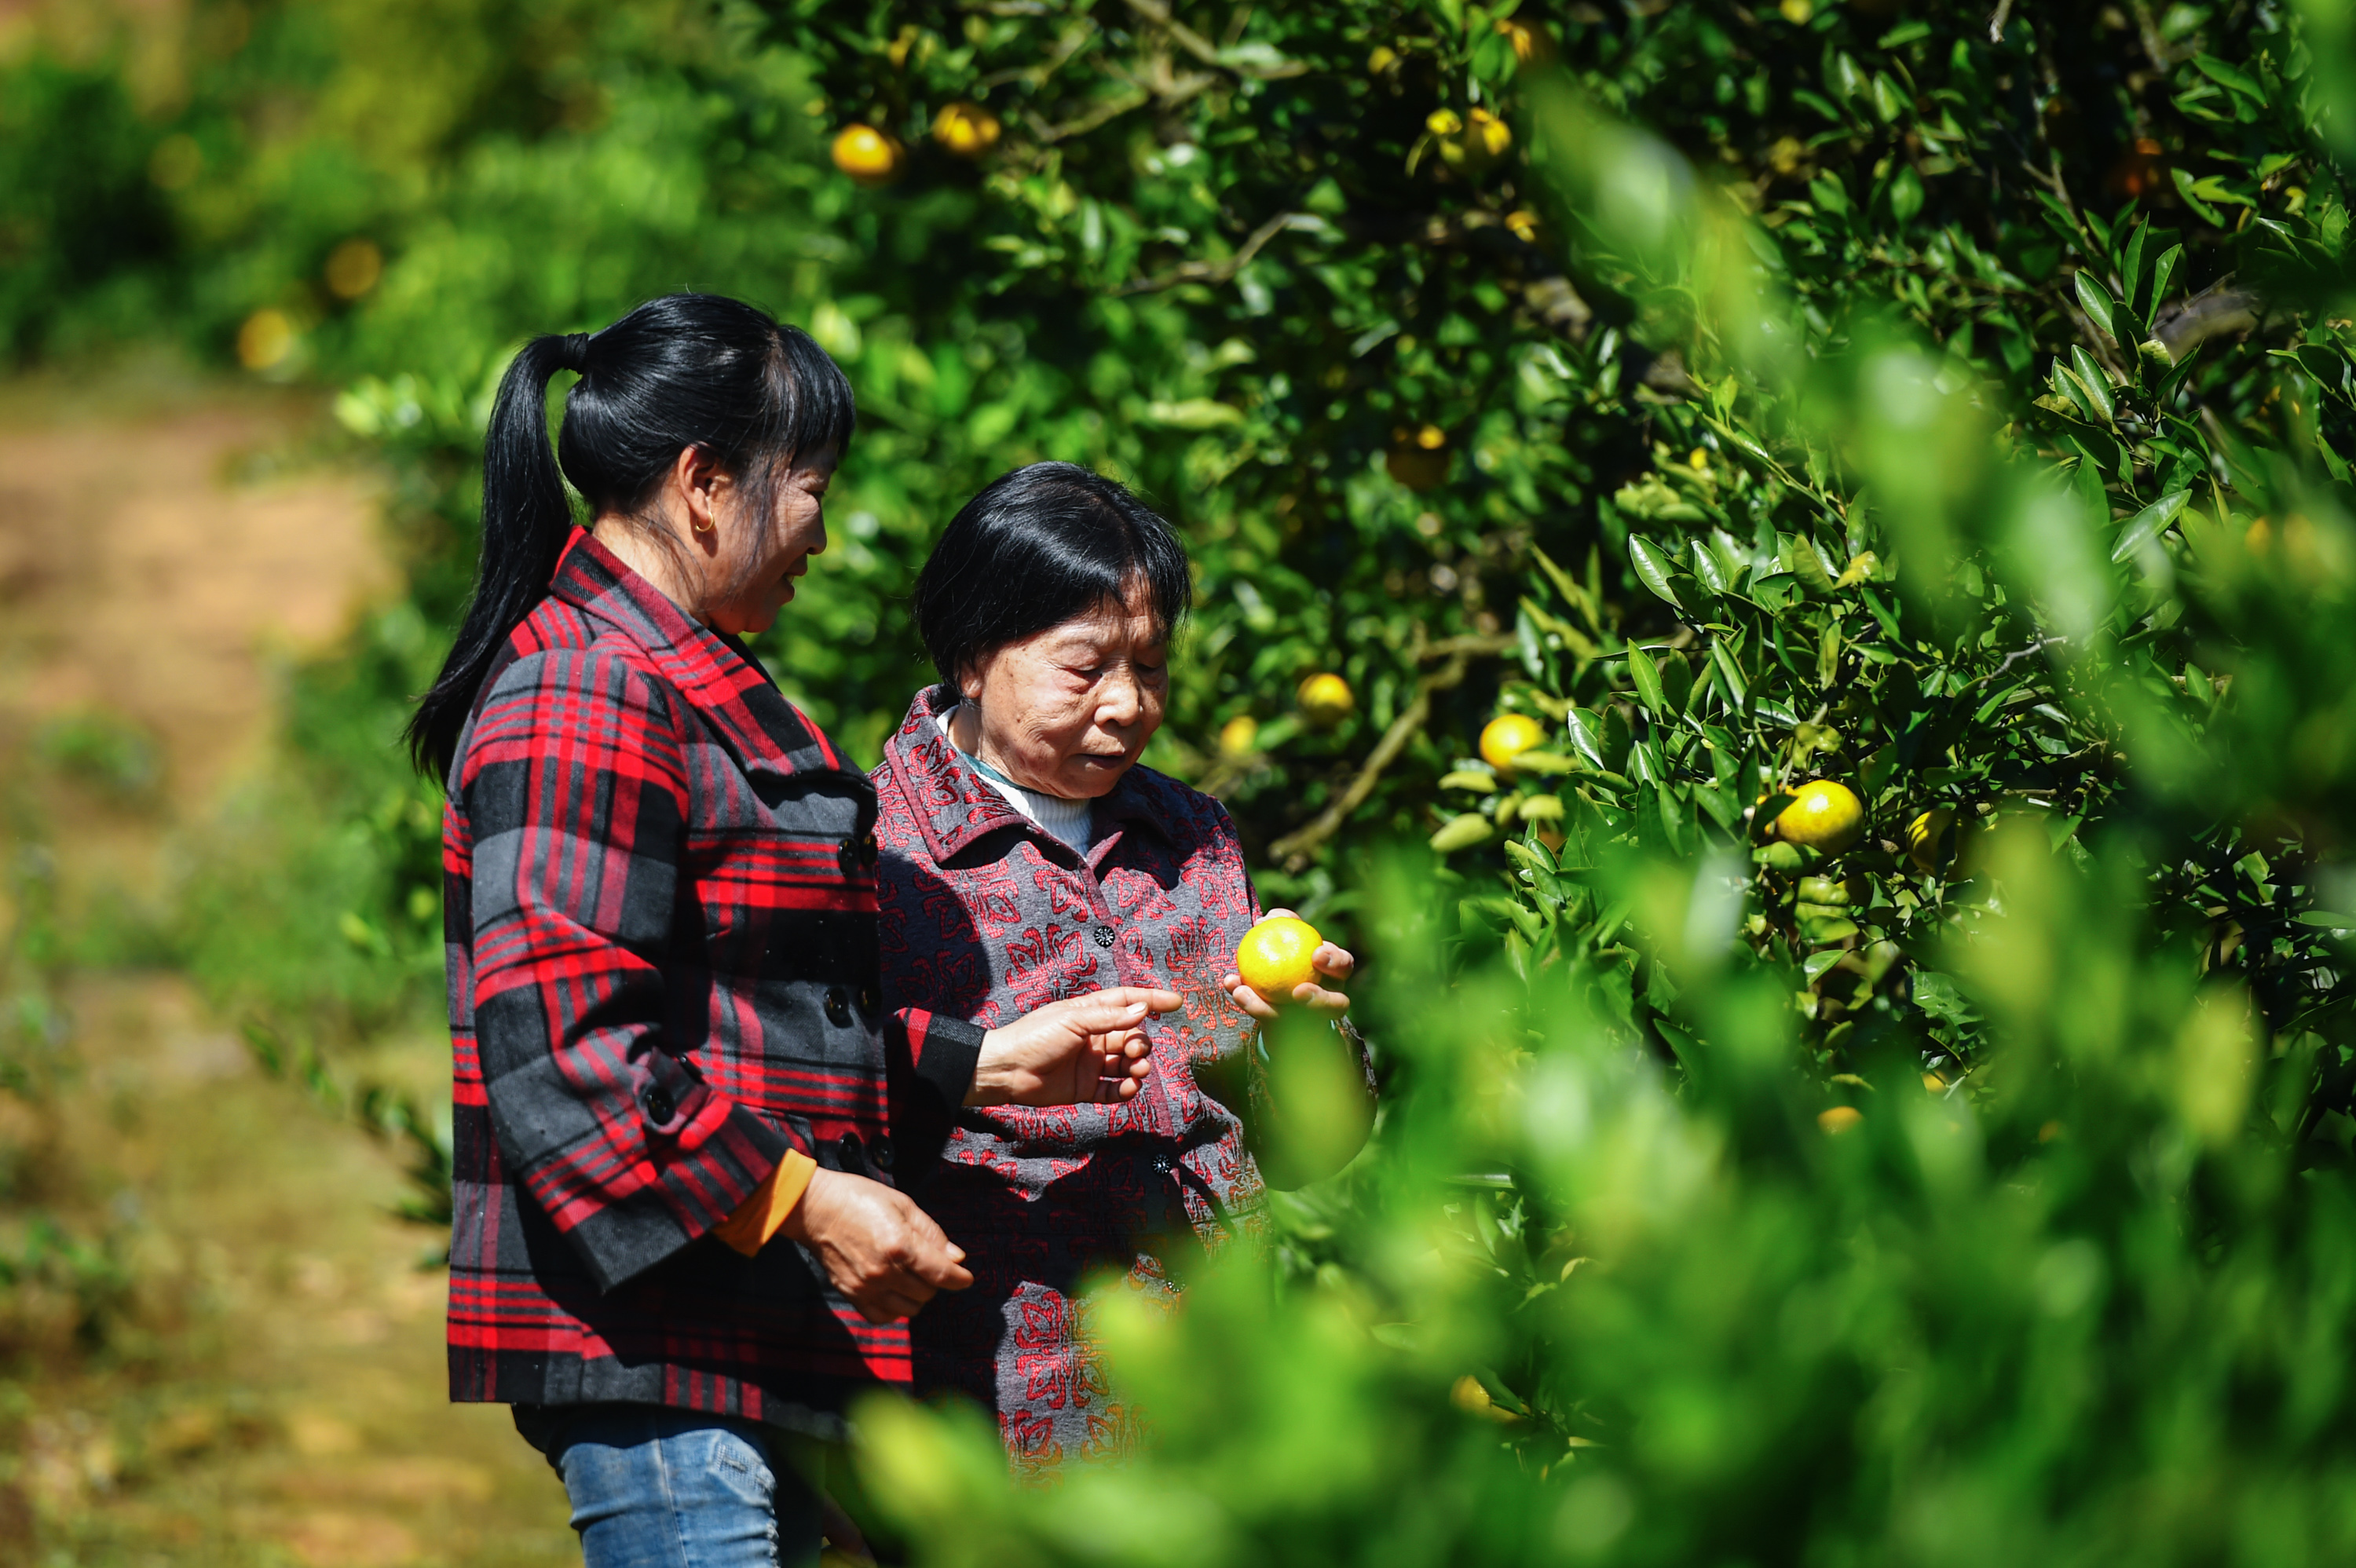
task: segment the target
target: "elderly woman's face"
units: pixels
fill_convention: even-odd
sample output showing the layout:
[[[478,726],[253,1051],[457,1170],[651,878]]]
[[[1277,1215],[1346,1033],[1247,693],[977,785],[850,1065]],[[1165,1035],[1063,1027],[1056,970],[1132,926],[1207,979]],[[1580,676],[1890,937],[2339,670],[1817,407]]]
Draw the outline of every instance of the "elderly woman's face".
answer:
[[[1106,603],[1044,632],[1000,648],[963,678],[962,693],[969,704],[958,717],[970,726],[979,707],[978,734],[956,736],[957,742],[1023,787],[1069,799],[1099,797],[1110,791],[1136,760],[1162,721],[1168,678],[1163,635],[1141,586],[1133,587],[1125,604]]]

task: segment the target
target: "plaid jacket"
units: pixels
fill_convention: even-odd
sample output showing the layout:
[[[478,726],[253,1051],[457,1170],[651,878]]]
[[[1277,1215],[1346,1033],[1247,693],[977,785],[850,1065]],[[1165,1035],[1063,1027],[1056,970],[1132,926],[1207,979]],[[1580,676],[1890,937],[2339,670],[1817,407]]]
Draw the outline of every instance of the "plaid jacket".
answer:
[[[1127,1446],[1134,1423],[1110,1397],[1082,1330],[1080,1281],[1090,1272],[1125,1272],[1131,1286],[1160,1296],[1173,1294],[1162,1260],[1172,1245],[1217,1244],[1261,1231],[1266,1186],[1254,1150],[1267,1110],[1254,1025],[1217,984],[1259,910],[1233,823],[1217,801],[1141,766],[1095,805],[1096,841],[1086,859],[1018,815],[942,737],[935,719],[954,698],[941,686],[920,694],[877,770],[884,977],[887,1005],[921,1004],[993,1026],[1055,999],[1113,986],[1163,986],[1181,993],[1184,1007],[1151,1026],[1155,1070],[1136,1099],[1119,1106],[965,1109],[921,1200],[967,1256],[976,1285],[933,1299],[912,1321],[918,1389],[958,1388],[992,1410],[1015,1463],[1036,1467]]]
[[[906,1325],[867,1325],[802,1249],[780,1239],[748,1260],[709,1235],[795,1146],[825,1166],[889,1181],[894,1166],[927,1169],[969,1084],[982,1031],[962,1021],[881,1008],[871,785],[779,692],[737,643],[699,625],[584,533],[486,681],[458,749],[444,820],[445,919],[455,1072],[455,1201],[448,1337],[453,1398],[541,1404],[617,1401],[673,1405],[828,1430],[847,1396],[872,1380],[905,1382],[911,1372]]]

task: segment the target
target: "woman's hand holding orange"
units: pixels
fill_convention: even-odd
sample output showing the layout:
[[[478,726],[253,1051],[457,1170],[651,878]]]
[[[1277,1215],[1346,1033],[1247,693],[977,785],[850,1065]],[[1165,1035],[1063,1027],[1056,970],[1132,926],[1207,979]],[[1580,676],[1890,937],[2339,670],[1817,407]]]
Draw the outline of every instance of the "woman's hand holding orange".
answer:
[[[1347,983],[1355,968],[1354,955],[1330,942],[1321,942],[1311,957],[1311,966],[1321,979],[1330,979],[1336,984],[1330,987],[1312,981],[1295,985],[1290,996],[1270,999],[1245,983],[1239,972],[1231,971],[1223,976],[1220,983],[1237,1005],[1249,1016],[1265,1023],[1279,1017],[1277,1003],[1302,1006],[1321,1014],[1337,1017],[1348,1011],[1349,998],[1338,987]],[[1289,910],[1274,909],[1264,914],[1263,921],[1293,920],[1300,918]]]

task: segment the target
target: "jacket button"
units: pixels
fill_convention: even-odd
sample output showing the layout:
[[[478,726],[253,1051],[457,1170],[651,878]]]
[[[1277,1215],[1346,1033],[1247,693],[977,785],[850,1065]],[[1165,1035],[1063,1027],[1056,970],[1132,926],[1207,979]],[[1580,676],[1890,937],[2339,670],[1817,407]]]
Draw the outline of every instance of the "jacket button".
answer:
[[[878,1012],[880,999],[876,990],[873,986],[862,986],[858,994],[858,1003],[862,1012],[872,1018]]]
[[[1101,949],[1108,949],[1113,945],[1115,939],[1115,933],[1112,927],[1106,925],[1098,925],[1094,929],[1093,937],[1096,945]]]
[[[894,1157],[893,1144],[888,1135],[879,1135],[873,1144],[870,1153],[874,1164],[882,1170],[888,1172],[893,1169]]]
[[[841,987],[830,987],[825,995],[823,1006],[828,1020],[837,1027],[847,1027],[851,1020],[849,998]]]
[[[862,1149],[861,1137],[854,1132],[845,1132],[838,1140],[837,1147],[839,1158],[841,1168],[846,1170],[855,1170],[862,1160]]]
[[[643,1102],[644,1111],[648,1120],[658,1124],[666,1123],[673,1117],[676,1108],[669,1093],[659,1086],[648,1090]]]
[[[859,853],[862,863],[870,867],[875,866],[880,857],[880,850],[877,837],[872,832],[859,841]]]
[[[859,862],[859,854],[857,847],[853,842],[846,841],[838,848],[838,865],[846,875],[852,873]]]

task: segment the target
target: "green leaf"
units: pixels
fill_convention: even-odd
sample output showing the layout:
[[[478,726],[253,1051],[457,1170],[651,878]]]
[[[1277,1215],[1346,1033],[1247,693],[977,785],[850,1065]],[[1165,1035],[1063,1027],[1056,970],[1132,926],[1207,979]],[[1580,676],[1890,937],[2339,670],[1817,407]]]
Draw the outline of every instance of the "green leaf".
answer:
[[[1601,741],[1601,726],[1593,714],[1582,709],[1573,707],[1568,716],[1567,724],[1573,748],[1580,757],[1598,772],[1609,770]]]
[[[2132,312],[2136,306],[2141,284],[2143,251],[2149,230],[2149,223],[2139,223],[2135,226],[2121,257],[2119,274],[2126,291],[2125,297],[2120,303]]]
[[[2135,555],[2154,540],[2183,509],[2190,497],[2190,491],[2179,490],[2171,493],[2145,507],[2127,521],[2109,555],[2112,563],[2121,562]]]
[[[2195,193],[2195,182],[2186,171],[2179,167],[2171,167],[2170,174],[2180,197],[2190,208],[2205,221],[2215,227],[2224,227],[2224,220],[2217,211]]]
[[[2149,304],[2154,315],[2165,303],[2167,290],[2185,254],[2183,245],[2178,244],[2164,251],[2155,262]]]
[[[1486,842],[1494,835],[1493,824],[1477,813],[1466,813],[1453,818],[1432,834],[1429,843],[1433,849],[1444,855]]]
[[[1644,649],[1632,645],[1627,649],[1629,676],[1639,703],[1649,713],[1661,716],[1668,711],[1659,673],[1649,654]]]
[[[2091,269],[2081,268],[2074,277],[2074,290],[2082,308],[2097,327],[2107,335],[2111,333],[2115,304],[2108,293],[2092,274]]]
[[[1722,638],[1712,641],[1710,652],[1720,680],[1724,685],[1730,703],[1739,709],[1747,701],[1747,687],[1733,654]]]
[[[2073,345],[2071,351],[2073,368],[2082,385],[2086,389],[2100,421],[2105,425],[2116,422],[2111,386],[2106,372],[2082,346]]]
[[[2266,101],[2266,91],[2256,80],[2234,66],[2205,51],[2193,55],[2191,62],[2194,67],[2213,80],[2247,99],[2254,104],[2263,107]]]
[[[1246,416],[1241,409],[1211,399],[1195,398],[1175,401],[1153,401],[1148,406],[1146,416],[1150,421],[1173,429],[1201,431],[1242,422]]]
[[[1639,579],[1647,589],[1682,613],[1685,608],[1671,585],[1670,577],[1674,563],[1658,548],[1641,537],[1631,535],[1629,545],[1632,564]]]

